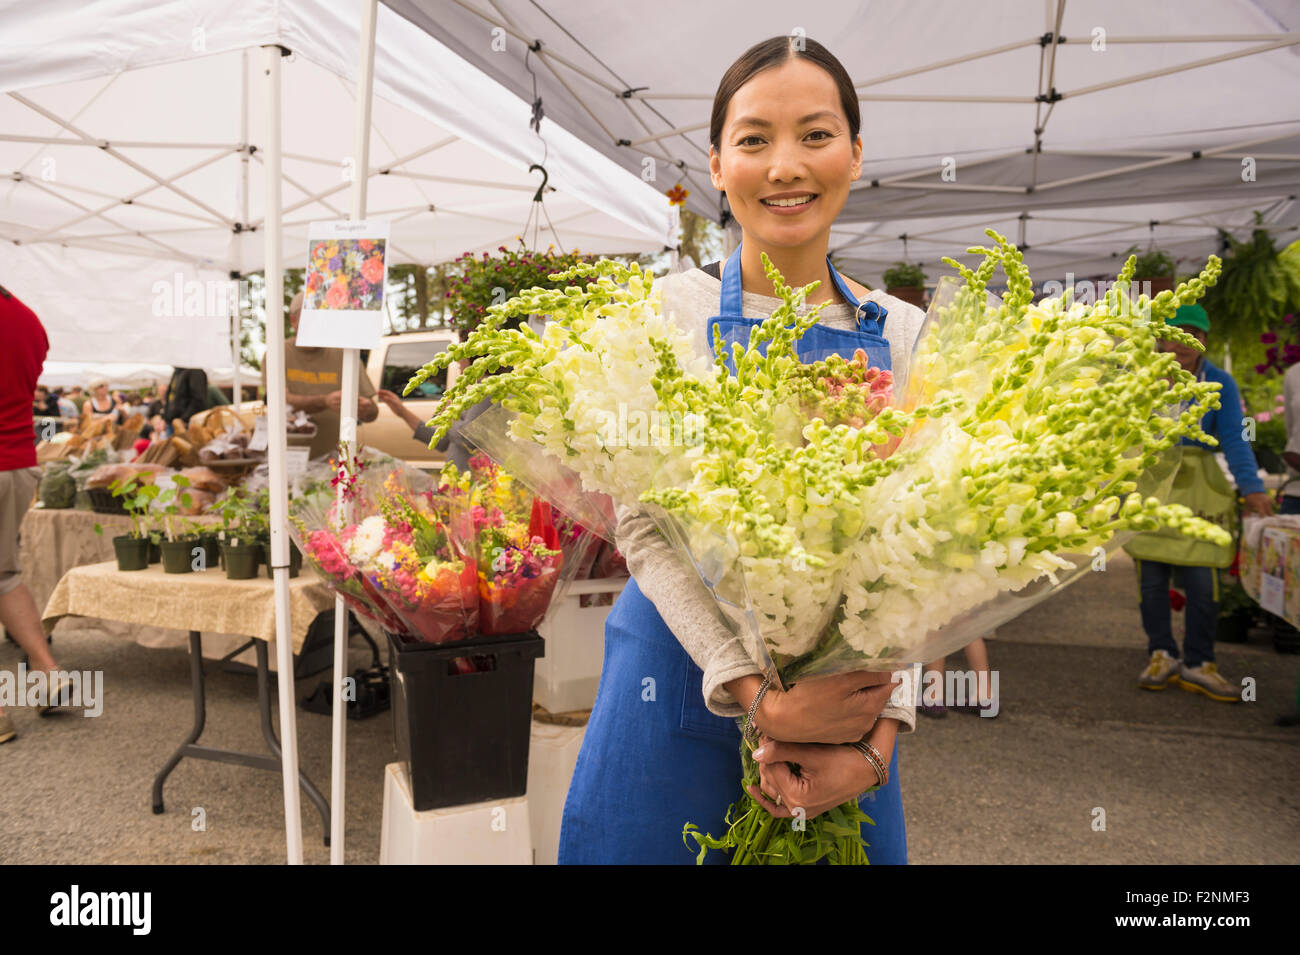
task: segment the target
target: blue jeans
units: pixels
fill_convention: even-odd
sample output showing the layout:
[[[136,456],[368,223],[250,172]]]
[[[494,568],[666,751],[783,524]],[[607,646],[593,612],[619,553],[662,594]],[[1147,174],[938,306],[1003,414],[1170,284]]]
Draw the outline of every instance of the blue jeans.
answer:
[[[694,864],[697,850],[689,849],[682,839],[684,823],[693,822],[704,832],[720,837],[725,831],[724,812],[741,797],[740,733],[734,720],[713,715],[703,704],[702,675],[649,601],[630,580],[607,620],[604,662],[597,696],[564,807],[558,860],[560,864]],[[906,839],[895,747],[888,785],[861,797],[860,805],[876,825],[862,825],[871,864],[906,864]],[[711,852],[706,861],[721,865],[729,860],[722,852]]]
[[[1148,639],[1148,654],[1163,649],[1176,659],[1180,657],[1179,649],[1173,638],[1169,597],[1171,575],[1176,574],[1183,586],[1186,596],[1185,620],[1186,626],[1184,664],[1191,668],[1214,661],[1213,647],[1218,615],[1218,570],[1210,567],[1178,566],[1154,561],[1138,560],[1141,620]]]

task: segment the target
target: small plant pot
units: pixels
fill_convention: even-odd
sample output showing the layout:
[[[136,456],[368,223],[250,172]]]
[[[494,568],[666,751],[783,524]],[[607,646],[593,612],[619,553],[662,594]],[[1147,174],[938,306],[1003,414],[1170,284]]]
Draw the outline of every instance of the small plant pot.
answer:
[[[905,286],[901,287],[888,287],[885,293],[922,309],[926,308],[924,287],[914,286]]]
[[[139,538],[129,535],[113,537],[113,544],[119,571],[136,571],[148,569],[150,542],[147,538]]]
[[[1219,617],[1217,621],[1215,638],[1215,642],[1239,643],[1247,643],[1249,631],[1254,619],[1254,614],[1247,610],[1239,610],[1233,613]]]
[[[161,541],[161,559],[164,572],[170,574],[190,573],[193,569],[193,553],[196,548],[201,548],[197,538],[183,538],[172,541]]]
[[[211,569],[220,565],[220,539],[216,533],[202,533],[198,538],[200,544],[203,548],[206,567]]]
[[[232,544],[228,542],[222,544],[222,553],[227,579],[251,579],[256,577],[261,557],[261,543],[255,542]]]
[[[148,564],[158,564],[161,560],[161,544],[150,539],[148,551]]]
[[[289,572],[290,579],[298,577],[302,564],[302,555],[295,543],[291,540],[289,544],[290,557]],[[269,541],[262,541],[261,545],[263,549],[263,562],[267,578],[274,578]]]

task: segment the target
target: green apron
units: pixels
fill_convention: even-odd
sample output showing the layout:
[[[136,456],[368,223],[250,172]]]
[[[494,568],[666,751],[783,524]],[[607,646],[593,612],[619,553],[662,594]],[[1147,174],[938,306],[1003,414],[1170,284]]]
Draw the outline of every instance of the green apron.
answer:
[[[1224,568],[1231,566],[1234,557],[1238,517],[1237,492],[1225,476],[1210,449],[1185,444],[1181,449],[1182,455],[1169,492],[1155,495],[1165,504],[1184,504],[1199,517],[1223,527],[1233,536],[1233,542],[1226,546],[1185,537],[1172,528],[1138,534],[1124,544],[1124,550],[1135,559],[1185,566]]]

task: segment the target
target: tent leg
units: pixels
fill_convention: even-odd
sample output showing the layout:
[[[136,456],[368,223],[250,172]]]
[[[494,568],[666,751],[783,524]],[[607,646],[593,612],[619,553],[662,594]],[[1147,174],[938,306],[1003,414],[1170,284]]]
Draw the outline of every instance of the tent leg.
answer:
[[[299,865],[303,862],[295,693],[291,638],[288,566],[289,555],[286,525],[288,499],[286,477],[286,409],[282,305],[283,299],[281,185],[281,57],[286,51],[276,44],[263,47],[264,73],[267,78],[267,127],[264,162],[266,215],[264,233],[265,240],[267,413],[274,426],[269,428],[270,508],[271,565],[273,569],[280,722],[283,745],[281,762],[288,864]]]

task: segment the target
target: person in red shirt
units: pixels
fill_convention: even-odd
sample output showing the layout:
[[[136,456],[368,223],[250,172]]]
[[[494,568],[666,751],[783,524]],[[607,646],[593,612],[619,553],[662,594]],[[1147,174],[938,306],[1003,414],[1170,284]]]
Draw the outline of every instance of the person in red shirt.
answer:
[[[48,338],[36,314],[0,285],[0,337],[6,344],[0,351],[0,624],[28,655],[29,668],[55,672],[58,668],[42,629],[39,612],[27,587],[21,581],[19,562],[19,531],[24,514],[33,500],[40,473],[36,460],[32,397],[48,350]],[[0,744],[12,740],[16,735],[11,717],[0,707]],[[60,681],[51,678],[46,704],[56,702]],[[38,712],[48,713],[52,706],[41,705]]]

